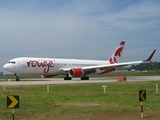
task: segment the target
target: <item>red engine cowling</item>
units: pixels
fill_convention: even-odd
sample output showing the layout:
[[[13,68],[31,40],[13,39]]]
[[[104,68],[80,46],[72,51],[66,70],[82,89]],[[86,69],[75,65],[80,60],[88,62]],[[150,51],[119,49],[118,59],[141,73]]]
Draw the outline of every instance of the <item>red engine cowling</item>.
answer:
[[[71,70],[70,68],[69,75],[71,77],[79,77],[83,76],[83,72],[84,73],[82,69],[80,68],[72,68]]]

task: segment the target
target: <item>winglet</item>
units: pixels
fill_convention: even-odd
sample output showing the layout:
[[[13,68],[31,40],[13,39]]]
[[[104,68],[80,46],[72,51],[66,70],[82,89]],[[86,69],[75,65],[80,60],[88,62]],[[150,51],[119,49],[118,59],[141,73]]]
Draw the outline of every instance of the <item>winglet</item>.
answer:
[[[148,58],[149,59],[144,60],[144,62],[150,61],[155,53],[156,52],[156,48],[152,53]]]

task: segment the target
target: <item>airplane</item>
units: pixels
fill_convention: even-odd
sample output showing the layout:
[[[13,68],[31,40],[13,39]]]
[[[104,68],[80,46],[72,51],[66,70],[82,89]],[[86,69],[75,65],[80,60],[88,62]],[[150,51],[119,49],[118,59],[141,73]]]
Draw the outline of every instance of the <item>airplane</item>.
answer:
[[[118,68],[125,66],[134,64],[138,64],[147,62],[151,60],[153,56],[156,51],[156,48],[149,57],[145,60],[129,62],[120,62],[120,59],[122,55],[125,43],[125,41],[121,41],[120,43],[112,55],[108,60],[92,60],[72,59],[65,59],[49,58],[45,58],[27,57],[23,57],[15,58],[11,60],[3,66],[4,69],[12,73],[16,76],[16,81],[20,81],[19,75],[21,74],[26,75],[42,75],[42,77],[46,78],[50,78],[53,76],[55,76],[61,74],[66,75],[66,77],[64,77],[64,80],[72,80],[73,77],[80,77],[82,81],[83,80],[89,80],[88,74],[102,74],[114,71]]]

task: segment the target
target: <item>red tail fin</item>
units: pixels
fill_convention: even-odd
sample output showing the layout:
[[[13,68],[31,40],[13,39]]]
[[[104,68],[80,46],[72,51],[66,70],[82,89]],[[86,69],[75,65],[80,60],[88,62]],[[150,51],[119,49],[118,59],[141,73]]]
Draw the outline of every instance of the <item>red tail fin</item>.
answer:
[[[121,41],[119,45],[116,49],[113,54],[110,58],[109,60],[111,64],[118,63],[120,62],[120,58],[121,58],[124,47],[125,43],[125,41]]]

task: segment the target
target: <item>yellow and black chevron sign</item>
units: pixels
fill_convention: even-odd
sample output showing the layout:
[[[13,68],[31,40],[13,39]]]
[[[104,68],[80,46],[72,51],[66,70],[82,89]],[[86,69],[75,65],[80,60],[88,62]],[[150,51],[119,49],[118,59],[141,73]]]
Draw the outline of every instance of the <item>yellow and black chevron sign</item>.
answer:
[[[146,101],[146,90],[139,90],[139,101]]]
[[[11,109],[15,108],[19,108],[19,96],[17,95],[8,95],[7,98],[7,108]]]

